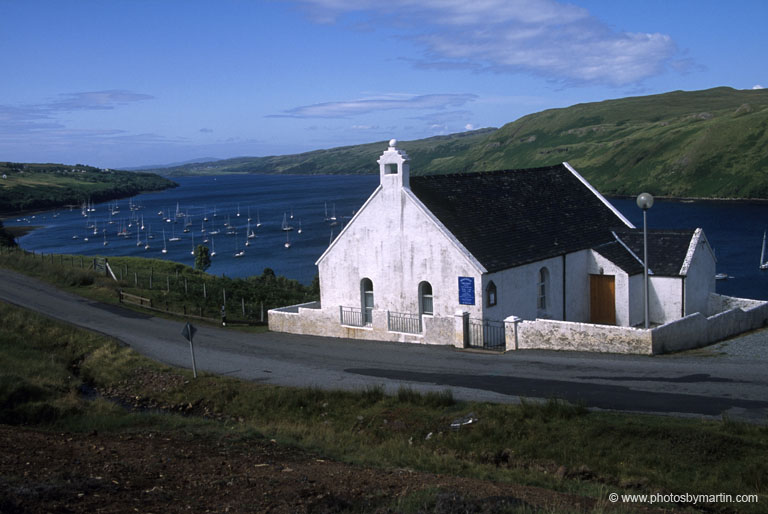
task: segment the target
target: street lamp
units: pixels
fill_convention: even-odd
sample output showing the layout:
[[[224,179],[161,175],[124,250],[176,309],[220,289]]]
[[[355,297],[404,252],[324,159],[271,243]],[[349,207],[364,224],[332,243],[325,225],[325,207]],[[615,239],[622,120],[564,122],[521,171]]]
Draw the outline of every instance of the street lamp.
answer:
[[[643,233],[644,237],[643,241],[644,245],[644,297],[644,325],[646,329],[649,328],[649,289],[648,266],[648,255],[647,232],[647,210],[651,208],[653,205],[654,200],[652,195],[648,193],[641,193],[637,198],[637,206],[643,210]]]

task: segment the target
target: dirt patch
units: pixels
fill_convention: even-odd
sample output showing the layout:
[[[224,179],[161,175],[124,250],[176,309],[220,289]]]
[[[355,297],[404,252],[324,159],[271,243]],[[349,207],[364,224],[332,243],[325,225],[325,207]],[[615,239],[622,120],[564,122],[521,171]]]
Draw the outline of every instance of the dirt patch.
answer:
[[[33,512],[115,513],[122,512],[263,512],[286,513],[345,512],[394,512],[392,506],[397,499],[425,489],[439,490],[430,512],[494,512],[514,506],[544,508],[548,511],[588,511],[594,507],[594,500],[536,488],[408,471],[365,468],[337,462],[299,450],[283,447],[271,441],[221,438],[216,440],[184,434],[146,433],[91,435],[52,433],[18,427],[0,426],[0,492],[0,513]]]

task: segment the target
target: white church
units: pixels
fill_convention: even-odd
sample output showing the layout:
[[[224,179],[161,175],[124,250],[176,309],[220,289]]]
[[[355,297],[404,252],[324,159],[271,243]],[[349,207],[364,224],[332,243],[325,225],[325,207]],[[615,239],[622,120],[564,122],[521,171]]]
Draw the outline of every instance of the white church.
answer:
[[[321,294],[320,301],[269,311],[270,330],[313,335],[473,347],[497,350],[540,348],[651,354],[699,346],[764,324],[768,318],[768,306],[763,302],[715,295],[715,256],[702,230],[655,230],[648,233],[649,311],[650,329],[645,327],[643,230],[638,229],[567,163],[542,168],[445,175],[410,176],[408,155],[392,140],[379,159],[380,184],[317,261]]]

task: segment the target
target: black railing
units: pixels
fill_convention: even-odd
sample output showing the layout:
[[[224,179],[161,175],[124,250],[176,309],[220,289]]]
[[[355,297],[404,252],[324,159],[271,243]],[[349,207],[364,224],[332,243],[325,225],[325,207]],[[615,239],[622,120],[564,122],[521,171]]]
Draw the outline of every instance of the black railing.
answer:
[[[363,311],[359,308],[352,307],[348,307],[340,306],[340,323],[343,325],[359,327],[365,326],[366,324],[364,320]]]
[[[469,319],[469,346],[479,348],[494,350],[504,350],[506,346],[505,331],[505,326],[503,322],[478,319]]]
[[[407,313],[401,313],[388,311],[388,330],[394,332],[399,332],[416,334],[420,334],[422,331],[421,316],[417,314]]]

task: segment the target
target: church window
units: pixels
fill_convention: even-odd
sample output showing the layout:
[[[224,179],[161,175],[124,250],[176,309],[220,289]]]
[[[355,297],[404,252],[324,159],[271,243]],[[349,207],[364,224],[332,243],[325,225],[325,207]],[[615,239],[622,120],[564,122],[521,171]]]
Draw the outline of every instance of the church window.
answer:
[[[495,284],[492,280],[486,287],[486,305],[489,307],[497,305],[497,289]]]
[[[537,308],[541,311],[545,311],[547,308],[547,292],[549,285],[549,273],[548,268],[544,267],[539,270],[539,278],[537,288],[538,295],[537,304]]]
[[[425,315],[433,315],[433,293],[431,283],[424,281],[419,284],[419,300],[420,314]]]
[[[367,278],[361,279],[361,304],[364,324],[369,325],[372,323],[372,313],[374,306],[374,298],[373,285],[371,280]]]

